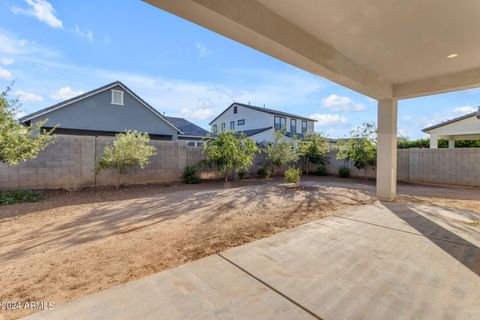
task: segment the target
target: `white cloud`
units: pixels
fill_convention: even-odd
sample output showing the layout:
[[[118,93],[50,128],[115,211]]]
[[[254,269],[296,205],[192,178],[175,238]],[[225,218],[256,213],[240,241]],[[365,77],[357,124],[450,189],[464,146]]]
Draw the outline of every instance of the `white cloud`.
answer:
[[[29,8],[13,7],[10,9],[16,14],[21,14],[35,17],[39,20],[47,24],[52,27],[57,28],[62,28],[64,23],[55,16],[55,10],[49,2],[45,0],[24,0],[30,6]]]
[[[5,58],[1,58],[0,60],[0,64],[6,65],[10,65],[14,63],[14,60],[13,59]]]
[[[18,89],[15,93],[15,94],[21,102],[26,103],[39,103],[45,100],[44,99],[42,96],[38,95],[32,93],[19,90]]]
[[[477,111],[477,108],[475,108],[471,106],[462,106],[454,109],[454,112],[458,113],[460,115],[471,113]]]
[[[79,95],[83,93],[83,91],[80,91],[74,90],[70,87],[66,86],[68,87],[64,87],[60,88],[49,96],[52,98],[58,100],[66,100]]]
[[[322,100],[323,106],[337,112],[348,111],[362,111],[366,109],[366,106],[360,103],[357,103],[348,97],[335,95],[336,94],[332,94]]]
[[[94,34],[90,30],[86,30],[82,31],[78,25],[75,25],[73,29],[71,29],[76,35],[82,38],[86,38],[89,42],[93,42],[94,40]]]
[[[196,109],[188,108],[183,108],[182,107],[181,112],[183,116],[189,119],[196,120],[212,120],[215,114],[214,110],[211,108],[194,108]]]
[[[318,122],[314,124],[319,127],[327,127],[337,125],[342,125],[347,123],[347,117],[336,114],[323,114],[317,113],[309,116],[309,117],[318,121]]]
[[[22,111],[17,111],[15,114],[15,119],[18,119],[26,115],[26,112]]]
[[[213,53],[208,49],[204,43],[200,42],[196,42],[196,44],[195,45],[198,52],[198,58],[200,59]]]
[[[11,72],[5,69],[0,67],[0,78],[6,79],[9,80],[13,78],[13,76]]]

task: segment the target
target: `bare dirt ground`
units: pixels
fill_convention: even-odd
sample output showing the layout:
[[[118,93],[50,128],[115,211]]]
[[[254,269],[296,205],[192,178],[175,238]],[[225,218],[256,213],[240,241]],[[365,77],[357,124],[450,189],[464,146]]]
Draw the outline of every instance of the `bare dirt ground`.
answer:
[[[324,217],[338,209],[375,202],[373,183],[350,179],[346,180],[332,177],[308,177],[299,189],[287,188],[280,180],[244,181],[226,184],[222,182],[209,182],[191,186],[176,184],[169,186],[155,185],[130,187],[119,189],[89,189],[71,192],[53,190],[47,194],[48,199],[38,203],[4,206],[0,206],[0,301],[53,301],[56,305],[178,265]],[[480,189],[457,189],[425,186],[399,185],[400,201],[431,204],[480,212]],[[10,311],[0,310],[0,318],[13,319],[33,312],[33,310]]]

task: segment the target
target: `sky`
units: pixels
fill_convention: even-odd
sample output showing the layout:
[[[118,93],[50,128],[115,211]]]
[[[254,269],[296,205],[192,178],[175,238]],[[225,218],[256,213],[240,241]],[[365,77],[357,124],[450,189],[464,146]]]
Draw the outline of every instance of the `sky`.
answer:
[[[332,138],[348,137],[350,131],[362,123],[376,121],[377,106],[375,100],[290,65],[138,0],[103,1],[45,0],[0,0],[0,89],[15,81],[11,94],[21,101],[21,115],[30,113],[114,81],[120,80],[155,108],[169,116],[181,116],[207,129],[210,121],[234,101],[276,109],[317,119],[315,129]],[[452,93],[399,101],[398,118],[398,135],[416,138],[425,137],[422,128],[474,111],[480,103],[480,90],[474,89]]]

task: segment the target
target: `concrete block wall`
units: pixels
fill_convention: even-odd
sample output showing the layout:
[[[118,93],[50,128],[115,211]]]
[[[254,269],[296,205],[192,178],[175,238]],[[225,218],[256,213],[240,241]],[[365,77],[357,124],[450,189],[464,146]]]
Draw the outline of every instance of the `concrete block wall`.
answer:
[[[76,188],[86,186],[93,186],[95,181],[93,171],[95,163],[92,150],[94,150],[95,138],[86,136],[68,136],[56,135],[54,143],[50,145],[35,159],[23,162],[16,166],[9,166],[0,162],[0,189],[23,189],[72,188]]]
[[[480,187],[480,148],[435,149],[424,149],[412,148],[397,150],[397,180],[403,182],[439,184],[465,186]],[[344,165],[344,160],[336,160],[336,154],[333,152],[329,154],[330,163],[327,167],[327,173],[337,175],[339,166]],[[351,175],[355,177],[364,177],[364,172],[354,168],[350,162],[345,165],[350,168]],[[368,176],[374,179],[376,174],[375,170],[369,170]]]

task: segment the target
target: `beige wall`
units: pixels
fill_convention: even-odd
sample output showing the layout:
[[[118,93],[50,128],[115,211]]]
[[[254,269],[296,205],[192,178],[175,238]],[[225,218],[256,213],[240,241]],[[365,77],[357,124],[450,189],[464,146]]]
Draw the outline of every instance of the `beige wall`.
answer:
[[[179,181],[181,177],[181,173],[185,165],[195,163],[203,158],[202,149],[186,147],[186,141],[151,141],[151,144],[157,148],[157,154],[151,158],[150,164],[144,169],[135,169],[123,176],[119,175],[115,170],[104,170],[95,177],[94,170],[96,157],[101,155],[105,146],[113,141],[114,137],[100,137],[61,135],[56,135],[54,144],[49,146],[35,159],[24,162],[16,166],[9,166],[0,162],[0,189],[4,190],[21,188],[32,189],[77,188],[91,186],[100,186],[122,184],[132,184]],[[213,170],[201,170],[200,177],[207,178],[214,176]]]
[[[403,149],[397,150],[397,180],[403,182],[441,184],[449,185],[470,186],[480,187],[480,148],[435,149],[421,149],[414,148],[410,149]],[[330,153],[330,163],[327,167],[328,174],[338,174],[338,168],[344,164],[344,161],[336,159],[335,153]],[[354,168],[350,164],[346,164],[351,170],[351,175],[357,177],[364,177],[364,172]],[[368,178],[375,178],[375,171],[370,169],[368,173]]]
[[[62,135],[56,135],[55,143],[47,147],[36,159],[25,162],[13,167],[0,163],[0,189],[19,189],[74,188],[99,185],[133,184],[181,181],[181,173],[185,165],[196,163],[204,158],[201,148],[190,148],[185,146],[185,141],[154,141],[150,142],[157,148],[157,154],[151,158],[151,163],[143,170],[138,169],[130,171],[126,176],[121,176],[113,170],[104,170],[96,178],[94,174],[95,157],[101,155],[104,146],[112,141],[113,137],[97,137]],[[397,173],[398,181],[421,183],[429,183],[480,187],[480,148],[460,148],[458,149],[408,149],[398,150],[397,157]],[[330,163],[327,168],[329,174],[338,174],[338,168],[344,164],[343,160],[337,160],[334,153],[330,153]],[[199,173],[202,178],[216,178],[220,175],[213,169],[203,169]],[[256,170],[263,164],[262,157],[258,157],[251,169],[252,176],[256,175]],[[352,168],[352,176],[363,176],[365,172]],[[371,178],[375,178],[375,170],[369,170],[367,175]]]

